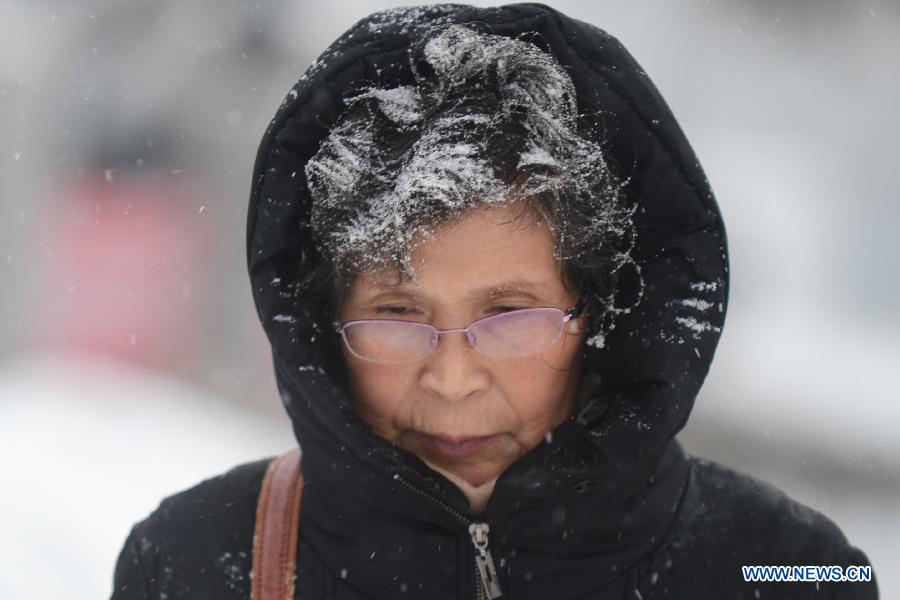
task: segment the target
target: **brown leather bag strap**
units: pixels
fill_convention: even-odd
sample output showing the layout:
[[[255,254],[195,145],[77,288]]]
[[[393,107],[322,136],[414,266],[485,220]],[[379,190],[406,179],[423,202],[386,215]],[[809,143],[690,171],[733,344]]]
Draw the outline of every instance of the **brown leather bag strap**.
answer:
[[[253,553],[251,593],[251,600],[294,600],[297,544],[303,481],[300,469],[300,452],[299,448],[276,457],[269,465],[262,483],[257,505]]]

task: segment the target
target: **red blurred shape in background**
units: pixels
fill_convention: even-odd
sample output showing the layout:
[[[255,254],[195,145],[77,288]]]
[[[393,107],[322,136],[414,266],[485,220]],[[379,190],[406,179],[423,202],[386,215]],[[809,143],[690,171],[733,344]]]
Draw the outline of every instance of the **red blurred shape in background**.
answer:
[[[206,263],[202,209],[198,212],[184,197],[183,186],[144,177],[123,177],[108,171],[89,177],[81,177],[63,189],[39,228],[43,232],[39,245],[45,255],[37,261],[46,265],[46,272],[38,276],[35,302],[40,311],[33,336],[40,345],[48,345],[68,351],[100,353],[170,368],[195,347],[202,326],[195,291]]]

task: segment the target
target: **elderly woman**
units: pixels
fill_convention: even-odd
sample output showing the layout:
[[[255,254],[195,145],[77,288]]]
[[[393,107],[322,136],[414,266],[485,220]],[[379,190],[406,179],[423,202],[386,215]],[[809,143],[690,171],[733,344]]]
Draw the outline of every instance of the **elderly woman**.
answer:
[[[249,213],[248,260],[259,315],[272,343],[278,385],[302,452],[299,471],[275,476],[268,460],[242,466],[168,499],[133,530],[118,563],[113,598],[244,598],[251,597],[373,599],[876,598],[875,582],[773,583],[746,581],[743,565],[831,565],[849,569],[869,563],[830,520],[763,483],[685,453],[676,440],[710,364],[725,315],[727,276],[725,232],[713,195],[687,140],[649,79],[619,43],[608,34],[539,5],[517,5],[494,9],[445,5],[376,13],[349,30],[302,76],[275,116],[258,152]],[[263,569],[260,544],[275,535],[275,571]]]

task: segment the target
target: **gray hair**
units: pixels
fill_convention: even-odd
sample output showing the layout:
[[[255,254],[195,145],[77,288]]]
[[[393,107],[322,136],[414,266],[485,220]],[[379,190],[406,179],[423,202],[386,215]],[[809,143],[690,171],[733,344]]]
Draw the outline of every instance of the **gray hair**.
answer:
[[[560,62],[532,42],[477,31],[467,26],[455,25],[433,29],[410,53],[414,83],[390,88],[362,87],[345,96],[346,109],[305,169],[312,200],[311,227],[316,249],[325,261],[303,277],[307,286],[331,284],[331,307],[338,308],[358,273],[394,267],[404,276],[415,277],[410,258],[415,244],[440,226],[464,218],[472,209],[498,203],[521,204],[524,213],[538,216],[550,228],[567,285],[577,286],[586,300],[588,314],[603,317],[612,309],[618,270],[629,261],[633,238],[632,209],[626,208],[622,186],[607,164],[599,138],[578,112],[575,86]]]

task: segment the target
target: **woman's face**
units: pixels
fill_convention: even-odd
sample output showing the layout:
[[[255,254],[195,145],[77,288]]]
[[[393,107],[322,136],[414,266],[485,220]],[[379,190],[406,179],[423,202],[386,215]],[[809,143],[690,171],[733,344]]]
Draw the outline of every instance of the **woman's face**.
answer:
[[[371,425],[377,434],[411,452],[455,482],[477,487],[494,480],[516,459],[537,445],[552,428],[572,416],[580,367],[578,359],[584,330],[579,318],[567,322],[562,337],[535,355],[502,358],[485,356],[472,347],[463,333],[442,334],[434,353],[415,362],[386,364],[361,360],[342,346],[350,377],[351,400],[356,413]],[[553,257],[554,240],[547,226],[529,219],[513,222],[514,210],[504,206],[477,209],[460,222],[438,229],[436,235],[417,246],[412,256],[418,283],[399,282],[396,272],[360,274],[338,316],[341,322],[364,319],[402,319],[429,323],[439,329],[462,328],[477,319],[514,308],[549,307],[568,309],[577,303],[577,293],[564,287],[558,261]]]

